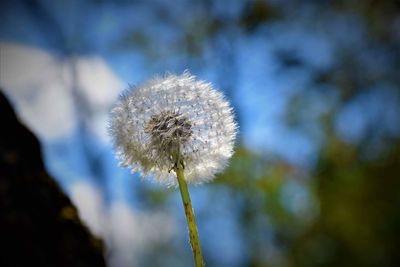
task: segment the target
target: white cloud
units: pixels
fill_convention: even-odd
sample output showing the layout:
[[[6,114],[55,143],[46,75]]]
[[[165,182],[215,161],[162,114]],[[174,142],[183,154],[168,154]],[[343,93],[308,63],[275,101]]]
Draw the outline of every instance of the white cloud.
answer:
[[[110,106],[115,100],[118,94],[123,88],[123,84],[100,57],[78,57],[61,59],[40,49],[13,43],[0,42],[0,85],[15,104],[19,117],[42,139],[55,139],[64,137],[70,134],[76,126],[77,118],[76,103],[72,96],[73,81],[75,80],[78,91],[86,98],[89,107],[86,108],[91,111],[91,118],[88,126],[95,136],[104,142],[108,141],[106,133],[106,115]],[[74,70],[71,66],[75,66],[76,77],[73,76]]]
[[[80,94],[86,98],[87,107],[89,117],[88,126],[93,135],[104,142],[107,142],[106,125],[109,108],[125,85],[115,76],[105,62],[100,57],[80,57],[60,59],[40,49],[13,43],[0,42],[0,86],[13,102],[17,113],[21,120],[38,135],[41,140],[50,141],[68,136],[73,132],[77,125],[77,113],[72,95],[73,75],[71,60],[74,62],[77,85]],[[121,202],[106,204],[101,190],[86,180],[82,180],[73,184],[69,188],[70,197],[78,209],[81,218],[94,234],[104,239],[109,255],[108,261],[110,266],[122,267],[127,266],[134,266],[140,254],[158,244],[168,242],[175,232],[173,219],[167,214],[158,212],[153,213],[133,210],[125,203]]]
[[[124,84],[112,72],[102,59],[98,57],[87,57],[85,58],[76,58],[75,60],[79,89],[85,97],[90,107],[92,117],[88,123],[92,134],[104,143],[109,143],[109,139],[107,131],[107,126],[108,114],[110,107],[117,98],[121,90],[124,89]]]
[[[87,225],[95,235],[103,237],[105,234],[105,217],[104,204],[102,200],[102,196],[98,188],[96,188],[93,184],[86,182],[81,181],[74,183],[70,189],[70,196],[72,201],[78,209],[81,218]]]
[[[142,252],[152,248],[154,245],[168,242],[174,234],[176,230],[174,226],[175,224],[172,218],[166,214],[158,212],[152,213],[145,212],[137,213],[132,213],[131,209],[125,204],[121,202],[119,203],[114,203],[110,209],[110,222],[109,224],[111,236],[111,240],[108,241],[111,245],[112,252],[109,260],[110,266],[120,267],[131,266],[135,266],[137,263],[137,256],[141,254]]]
[[[13,100],[18,114],[25,124],[29,127],[42,138],[54,138],[70,132],[75,126],[72,101],[67,88],[69,88],[68,80],[64,75],[62,68],[63,64],[59,62],[56,58],[41,50],[25,46],[9,43],[0,43],[0,85],[7,95]]]
[[[95,107],[106,108],[110,105],[110,101],[113,101],[122,89],[122,82],[116,77],[114,75],[110,69],[101,58],[97,57],[89,57],[81,58],[77,57],[76,60],[76,66],[78,79],[80,88],[83,92],[91,106]]]
[[[117,267],[136,266],[139,255],[155,245],[168,242],[176,232],[174,220],[168,215],[160,212],[151,213],[147,212],[134,212],[126,203],[120,202],[114,202],[107,209],[103,203],[101,193],[93,184],[86,182],[77,182],[71,186],[70,193],[73,203],[77,206],[81,218],[96,235],[104,239],[106,245],[109,265]]]

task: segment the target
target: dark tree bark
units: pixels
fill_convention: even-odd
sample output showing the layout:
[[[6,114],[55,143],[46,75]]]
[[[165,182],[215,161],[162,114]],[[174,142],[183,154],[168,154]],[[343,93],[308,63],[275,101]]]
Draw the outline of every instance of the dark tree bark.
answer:
[[[2,125],[0,132],[0,266],[40,266],[44,267],[65,266],[105,266],[102,241],[92,235],[80,219],[76,209],[70,200],[45,170],[41,154],[40,144],[35,135],[19,122],[10,104],[0,90],[0,121]]]

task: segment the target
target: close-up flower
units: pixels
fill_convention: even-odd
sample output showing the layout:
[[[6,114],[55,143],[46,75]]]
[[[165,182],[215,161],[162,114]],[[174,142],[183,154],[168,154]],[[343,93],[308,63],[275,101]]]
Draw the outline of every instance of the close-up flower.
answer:
[[[156,181],[172,185],[179,185],[187,222],[190,242],[196,267],[204,265],[192,206],[186,182],[197,184],[213,179],[215,174],[223,170],[232,154],[237,128],[234,118],[232,109],[221,92],[214,89],[210,83],[197,80],[189,72],[185,72],[181,75],[168,74],[164,77],[156,77],[137,87],[131,88],[124,92],[111,112],[110,133],[114,140],[114,147],[122,166],[130,167],[133,172],[138,171],[144,176],[152,176]]]
[[[177,157],[185,170],[185,178],[187,182],[197,184],[213,179],[214,175],[223,169],[232,155],[237,128],[234,118],[232,109],[222,93],[213,88],[211,84],[197,80],[187,72],[180,75],[169,74],[164,77],[156,77],[139,86],[130,88],[122,94],[111,112],[110,130],[116,152],[122,166],[128,167],[141,173],[145,176],[151,176],[157,181],[171,185],[177,185],[176,177],[171,171],[177,163]]]
[[[148,1],[42,1],[13,0],[0,2],[0,105],[3,127],[0,142],[0,234],[4,248],[0,256],[0,267],[28,266],[169,267],[241,267],[400,266],[399,242],[400,230],[400,7],[399,1],[291,1],[283,0],[223,1],[166,0]]]

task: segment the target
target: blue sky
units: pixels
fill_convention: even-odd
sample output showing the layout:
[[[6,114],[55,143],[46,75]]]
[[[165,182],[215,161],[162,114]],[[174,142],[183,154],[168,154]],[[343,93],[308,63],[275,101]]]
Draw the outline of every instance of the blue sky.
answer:
[[[316,71],[328,70],[335,62],[337,46],[353,46],[358,49],[364,34],[363,26],[355,17],[342,15],[330,21],[329,31],[322,22],[306,28],[295,22],[284,20],[267,24],[249,33],[229,22],[236,20],[243,6],[243,1],[232,1],[227,5],[218,0],[206,10],[201,2],[177,0],[172,7],[169,1],[104,2],[98,3],[87,1],[48,1],[36,2],[12,1],[2,3],[0,37],[3,64],[0,84],[13,101],[21,117],[38,135],[44,147],[44,155],[49,170],[72,196],[77,192],[77,203],[93,203],[87,210],[102,210],[88,219],[95,229],[100,229],[98,216],[104,216],[101,206],[112,209],[114,203],[123,203],[146,219],[151,218],[137,194],[143,188],[157,186],[147,181],[143,183],[138,176],[118,167],[105,132],[108,110],[121,90],[141,82],[157,74],[168,72],[182,72],[187,69],[193,74],[212,83],[223,90],[233,104],[240,122],[240,142],[256,152],[271,157],[280,157],[306,170],[315,164],[323,138],[317,117],[338,103],[338,94],[333,86],[321,85],[318,89],[312,82]],[[367,93],[347,104],[335,119],[338,134],[350,142],[358,142],[369,128],[379,122],[384,134],[398,135],[400,131],[400,124],[392,123],[399,118],[399,96],[391,84],[369,88]],[[231,202],[222,202],[214,208],[225,212],[217,213],[212,220],[204,220],[199,232],[206,232],[205,242],[219,266],[240,266],[240,259],[247,253],[240,243],[237,226],[234,222],[235,215]],[[303,201],[287,200],[288,209],[304,211],[309,204],[303,187],[289,183],[286,194]],[[292,99],[299,94],[309,102],[298,115],[302,127],[291,127],[286,122],[287,111],[293,103]],[[88,105],[82,110],[77,109],[71,91],[71,66],[77,66],[79,91]],[[193,189],[193,201],[200,214],[211,204],[207,200],[208,189],[197,187]],[[277,52],[292,54],[303,62],[303,67],[285,68],[276,56]],[[218,34],[207,36],[207,17],[223,19],[228,26]],[[185,223],[178,214],[179,200],[176,196],[170,201],[168,215],[177,213],[180,225]],[[368,53],[360,53],[360,60],[375,60],[373,66],[382,67],[386,60],[379,61],[379,55],[370,58]],[[223,249],[230,255],[223,263],[211,251]],[[129,238],[118,244],[118,248],[136,243]],[[121,256],[114,261],[132,262],[136,260]],[[309,10],[304,10],[298,19],[306,19]],[[174,235],[172,231],[164,234],[166,240]],[[26,66],[25,73],[14,73]],[[221,237],[215,242],[208,237]],[[129,210],[117,206],[119,212]],[[84,181],[91,189],[81,185]],[[152,239],[150,234],[142,239]],[[333,33],[336,39],[329,38]],[[85,195],[94,197],[85,199]]]

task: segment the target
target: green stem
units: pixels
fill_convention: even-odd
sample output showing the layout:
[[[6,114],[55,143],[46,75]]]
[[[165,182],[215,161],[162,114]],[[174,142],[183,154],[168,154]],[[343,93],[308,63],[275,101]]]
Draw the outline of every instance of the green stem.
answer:
[[[187,185],[184,178],[184,173],[183,166],[179,166],[182,164],[177,164],[177,167],[175,169],[182,199],[186,217],[188,227],[189,235],[190,242],[192,249],[195,265],[195,267],[203,267],[203,262],[198,234],[193,211]]]

